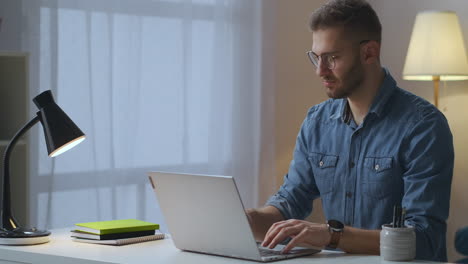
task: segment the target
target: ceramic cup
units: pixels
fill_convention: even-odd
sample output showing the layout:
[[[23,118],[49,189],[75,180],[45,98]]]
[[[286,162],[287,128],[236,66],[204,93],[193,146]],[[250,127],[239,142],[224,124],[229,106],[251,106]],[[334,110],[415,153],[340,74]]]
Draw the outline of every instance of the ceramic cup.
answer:
[[[416,249],[416,238],[413,226],[407,226],[400,228],[392,228],[390,224],[382,225],[382,229],[380,235],[380,253],[384,260],[393,261],[409,261],[415,259]]]

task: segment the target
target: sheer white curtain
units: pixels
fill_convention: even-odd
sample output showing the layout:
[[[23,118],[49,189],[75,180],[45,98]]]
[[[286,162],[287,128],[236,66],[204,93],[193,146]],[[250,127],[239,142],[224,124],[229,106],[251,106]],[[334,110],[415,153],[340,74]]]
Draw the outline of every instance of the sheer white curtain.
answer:
[[[44,90],[51,89],[58,103],[87,135],[87,141],[55,159],[47,157],[42,132],[37,127],[30,153],[30,222],[40,227],[54,228],[68,226],[78,222],[133,217],[164,223],[146,176],[146,171],[157,170],[234,176],[246,207],[259,205],[258,182],[261,136],[261,20],[261,2],[248,0],[182,0],[178,1],[144,0],[23,0],[24,25],[23,48],[30,52],[30,75],[31,97]]]

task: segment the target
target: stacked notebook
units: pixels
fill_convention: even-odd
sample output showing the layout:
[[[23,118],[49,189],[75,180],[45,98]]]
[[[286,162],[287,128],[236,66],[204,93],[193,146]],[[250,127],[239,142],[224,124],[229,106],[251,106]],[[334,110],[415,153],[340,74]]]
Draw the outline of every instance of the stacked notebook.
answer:
[[[71,231],[71,236],[73,241],[79,242],[99,244],[118,245],[122,245],[161,239],[165,237],[164,233],[159,232],[159,225],[152,223],[134,219],[127,219],[123,220],[117,220],[82,223],[75,224],[76,229]]]

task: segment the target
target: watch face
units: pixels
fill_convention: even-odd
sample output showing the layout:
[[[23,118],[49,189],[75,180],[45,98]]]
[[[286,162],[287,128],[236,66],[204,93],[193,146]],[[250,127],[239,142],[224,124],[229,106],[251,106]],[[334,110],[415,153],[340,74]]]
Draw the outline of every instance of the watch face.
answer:
[[[344,228],[344,224],[337,220],[328,220],[327,224],[332,228],[338,230],[342,230]]]

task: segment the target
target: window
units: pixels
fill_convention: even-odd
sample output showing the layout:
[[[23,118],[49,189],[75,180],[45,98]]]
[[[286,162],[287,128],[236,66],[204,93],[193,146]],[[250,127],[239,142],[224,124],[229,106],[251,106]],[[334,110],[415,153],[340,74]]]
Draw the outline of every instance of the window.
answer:
[[[52,89],[58,103],[87,135],[87,140],[76,148],[54,159],[47,157],[42,133],[34,137],[39,146],[31,151],[31,167],[37,167],[37,175],[31,175],[31,221],[41,226],[57,227],[68,226],[75,222],[130,217],[152,220],[159,217],[155,209],[154,195],[147,184],[146,171],[158,170],[228,175],[235,176],[246,205],[253,204],[258,146],[255,142],[259,132],[259,56],[259,1],[232,1],[202,0],[193,1],[111,0],[92,1],[58,0],[41,1],[23,0],[30,29],[27,33],[29,41],[26,45],[32,52],[31,80],[39,82],[39,88],[33,86],[31,93],[36,94],[43,90]]]

